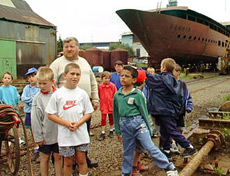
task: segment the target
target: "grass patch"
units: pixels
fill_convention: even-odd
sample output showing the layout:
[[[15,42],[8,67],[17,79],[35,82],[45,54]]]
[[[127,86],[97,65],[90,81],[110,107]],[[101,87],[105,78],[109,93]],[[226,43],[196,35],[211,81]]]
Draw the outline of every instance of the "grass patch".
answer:
[[[189,127],[193,124],[191,122],[187,122],[186,125],[186,127]]]
[[[227,95],[221,99],[223,102],[230,101],[230,94]]]
[[[180,78],[186,80],[193,80],[194,79],[192,75],[186,75],[185,73],[181,73]]]
[[[137,63],[136,66],[137,67],[145,68],[146,69],[147,68],[147,64],[139,63]]]

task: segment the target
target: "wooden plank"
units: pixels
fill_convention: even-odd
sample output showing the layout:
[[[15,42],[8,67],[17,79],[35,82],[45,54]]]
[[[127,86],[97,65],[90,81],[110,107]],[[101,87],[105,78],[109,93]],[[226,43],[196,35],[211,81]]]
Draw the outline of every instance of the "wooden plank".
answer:
[[[210,129],[210,128],[215,129],[220,129],[229,128],[230,130],[230,120],[226,120],[214,119],[204,119],[200,118],[199,121],[199,127]]]

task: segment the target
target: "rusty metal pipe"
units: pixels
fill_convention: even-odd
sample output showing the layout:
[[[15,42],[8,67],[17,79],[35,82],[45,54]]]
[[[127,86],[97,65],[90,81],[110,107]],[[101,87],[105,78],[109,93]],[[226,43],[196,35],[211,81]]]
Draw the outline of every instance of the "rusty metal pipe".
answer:
[[[200,164],[203,160],[203,158],[207,156],[210,151],[211,151],[214,146],[215,145],[213,141],[208,141],[202,148],[198,153],[184,168],[180,173],[179,176],[191,176],[196,170],[199,166]]]
[[[208,134],[208,142],[199,150],[198,154],[196,154],[192,160],[186,165],[180,173],[179,176],[191,176],[196,170],[199,166],[202,161],[203,161],[204,157],[206,157],[211,150],[215,147],[215,149],[220,149],[222,142],[223,144],[224,138],[220,131],[214,130]]]

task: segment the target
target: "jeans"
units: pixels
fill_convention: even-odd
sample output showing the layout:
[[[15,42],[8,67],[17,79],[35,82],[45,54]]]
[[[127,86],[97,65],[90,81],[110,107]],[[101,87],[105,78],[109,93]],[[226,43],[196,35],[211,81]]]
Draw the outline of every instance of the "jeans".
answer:
[[[132,172],[133,161],[133,157],[136,146],[136,140],[138,140],[141,144],[143,148],[147,150],[151,157],[151,158],[157,166],[163,169],[167,169],[172,170],[176,167],[172,164],[174,163],[169,162],[166,156],[160,151],[158,147],[155,146],[152,140],[148,129],[145,122],[142,117],[143,116],[137,115],[139,116],[125,117],[121,117],[120,120],[120,129],[122,137],[123,143],[123,150],[122,175],[127,174],[131,174]]]

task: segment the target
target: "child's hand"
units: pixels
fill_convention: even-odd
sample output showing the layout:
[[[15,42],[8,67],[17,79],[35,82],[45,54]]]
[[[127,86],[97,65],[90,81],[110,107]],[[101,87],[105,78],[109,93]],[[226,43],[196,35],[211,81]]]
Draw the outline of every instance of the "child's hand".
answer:
[[[122,136],[120,135],[117,136],[119,142],[123,141],[122,140]]]
[[[66,121],[64,126],[68,128],[69,130],[74,131],[74,122],[68,121]]]
[[[95,111],[98,107],[98,102],[92,101],[92,104]]]
[[[36,142],[37,145],[41,147],[42,146],[47,143],[44,141],[39,141],[41,142]]]
[[[186,109],[186,112],[189,113],[192,111],[190,109]]]
[[[75,131],[78,127],[78,125],[79,127],[78,122],[71,122],[71,126],[70,130],[73,131]]]

